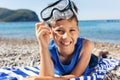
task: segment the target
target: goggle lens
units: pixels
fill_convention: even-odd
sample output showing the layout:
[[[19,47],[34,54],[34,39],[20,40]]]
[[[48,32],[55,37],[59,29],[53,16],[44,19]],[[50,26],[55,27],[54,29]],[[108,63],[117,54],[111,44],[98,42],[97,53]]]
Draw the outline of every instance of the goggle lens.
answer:
[[[69,0],[60,0],[51,5],[41,11],[41,16],[43,20],[48,21],[53,20],[64,19],[68,19],[72,17],[74,13],[72,9],[72,2]]]

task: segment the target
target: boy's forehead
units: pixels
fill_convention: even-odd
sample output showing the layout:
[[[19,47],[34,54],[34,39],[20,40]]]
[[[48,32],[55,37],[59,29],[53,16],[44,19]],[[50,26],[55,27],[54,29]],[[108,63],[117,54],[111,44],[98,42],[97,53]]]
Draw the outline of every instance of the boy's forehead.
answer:
[[[51,23],[52,27],[55,27],[63,25],[72,25],[70,26],[74,25],[75,26],[76,25],[77,27],[77,23],[76,20],[72,19],[74,20],[65,19],[64,20],[52,21]]]

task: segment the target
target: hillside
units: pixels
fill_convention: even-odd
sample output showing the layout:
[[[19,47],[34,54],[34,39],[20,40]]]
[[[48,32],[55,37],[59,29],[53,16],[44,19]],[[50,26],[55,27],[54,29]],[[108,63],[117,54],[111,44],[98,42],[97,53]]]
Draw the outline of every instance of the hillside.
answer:
[[[24,22],[35,21],[39,21],[39,19],[36,13],[30,10],[25,9],[13,10],[8,9],[4,8],[0,8],[0,22]]]

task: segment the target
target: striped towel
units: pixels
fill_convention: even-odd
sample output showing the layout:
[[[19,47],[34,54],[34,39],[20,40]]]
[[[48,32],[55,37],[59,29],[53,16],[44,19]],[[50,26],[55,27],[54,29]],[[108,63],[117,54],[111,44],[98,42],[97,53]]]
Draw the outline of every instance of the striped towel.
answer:
[[[40,70],[38,66],[34,67],[19,67],[13,68],[5,67],[0,69],[0,80],[21,80],[26,77],[29,76],[34,76],[39,74],[39,70]],[[110,59],[102,58],[94,71],[90,71],[93,73],[91,75],[87,76],[83,76],[76,78],[72,78],[68,80],[102,80],[107,72],[113,69],[118,65],[120,65],[120,60]]]

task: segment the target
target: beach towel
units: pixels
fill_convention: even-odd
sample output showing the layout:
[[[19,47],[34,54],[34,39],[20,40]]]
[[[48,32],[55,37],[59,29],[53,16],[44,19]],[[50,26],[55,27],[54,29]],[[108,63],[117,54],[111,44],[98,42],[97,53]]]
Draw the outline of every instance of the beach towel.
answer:
[[[0,80],[21,80],[26,77],[28,76],[32,76],[39,75],[39,70],[41,69],[37,66],[31,67],[25,66],[27,67],[14,67],[16,68],[12,67],[13,68],[9,67],[5,67],[0,69]],[[102,58],[97,66],[93,69],[91,69],[91,75],[85,76],[81,76],[77,78],[72,78],[68,80],[103,80],[104,77],[107,72],[113,69],[117,66],[120,65],[120,60],[111,59],[103,58]]]

